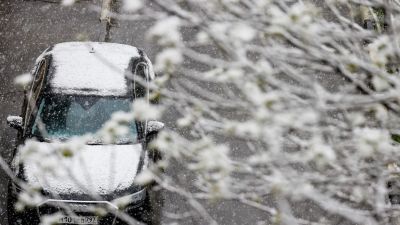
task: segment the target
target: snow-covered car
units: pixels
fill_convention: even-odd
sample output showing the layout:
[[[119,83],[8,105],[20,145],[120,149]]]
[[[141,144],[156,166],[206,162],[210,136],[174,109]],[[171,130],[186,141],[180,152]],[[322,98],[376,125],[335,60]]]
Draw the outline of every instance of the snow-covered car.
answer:
[[[115,224],[117,220],[115,214],[109,213],[105,216],[94,213],[98,206],[103,206],[108,209],[136,214],[149,202],[148,187],[134,183],[137,174],[150,165],[158,157],[155,152],[147,150],[147,144],[165,124],[157,121],[131,121],[128,125],[130,131],[124,137],[119,137],[111,143],[90,136],[71,158],[65,151],[55,167],[64,168],[63,176],[57,173],[43,173],[42,169],[52,163],[50,158],[37,159],[22,158],[21,153],[22,146],[28,142],[34,142],[35,146],[43,152],[52,152],[45,149],[59,149],[65,143],[88,133],[95,134],[108,121],[113,113],[132,110],[132,102],[136,99],[146,96],[147,90],[144,83],[153,79],[155,75],[150,61],[144,52],[138,48],[122,44],[90,42],[68,42],[54,45],[39,56],[32,72],[32,80],[26,91],[26,96],[23,103],[21,116],[9,116],[7,120],[9,125],[18,130],[17,145],[13,153],[12,167],[18,179],[22,180],[32,187],[39,187],[45,198],[35,202],[29,202],[32,207],[20,212],[13,207],[18,200],[22,187],[15,179],[10,183],[8,193],[8,216],[9,224],[38,224],[40,216],[62,211],[69,215],[58,219],[59,224]],[[129,203],[122,208],[117,203],[119,199]],[[143,80],[140,84],[131,76],[138,76]]]

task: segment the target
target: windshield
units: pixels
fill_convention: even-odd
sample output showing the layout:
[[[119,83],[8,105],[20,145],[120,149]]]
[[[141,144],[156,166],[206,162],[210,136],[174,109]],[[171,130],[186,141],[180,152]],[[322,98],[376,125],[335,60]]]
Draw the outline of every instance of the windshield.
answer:
[[[132,100],[128,98],[124,98],[97,96],[77,96],[55,95],[48,95],[41,100],[36,118],[32,128],[32,135],[38,137],[49,139],[66,139],[75,136],[80,136],[89,133],[95,133],[102,128],[103,124],[111,118],[112,113],[119,111],[129,111],[130,109]],[[137,141],[137,129],[136,124],[133,120],[129,125],[131,133],[126,137],[122,137],[116,143],[131,143]],[[44,125],[48,136],[43,137],[38,127],[39,119],[39,116]],[[98,140],[93,140],[93,142],[101,142]]]

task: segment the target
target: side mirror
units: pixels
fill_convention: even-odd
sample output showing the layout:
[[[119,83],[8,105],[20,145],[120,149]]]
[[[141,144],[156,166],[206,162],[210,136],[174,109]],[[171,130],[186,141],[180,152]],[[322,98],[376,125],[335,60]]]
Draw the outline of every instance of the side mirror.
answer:
[[[164,123],[157,121],[148,121],[147,124],[147,134],[151,134],[156,133],[162,130],[164,127],[165,126]]]
[[[18,130],[22,130],[23,124],[22,120],[23,121],[22,117],[18,116],[8,116],[7,119],[7,123],[9,126]]]

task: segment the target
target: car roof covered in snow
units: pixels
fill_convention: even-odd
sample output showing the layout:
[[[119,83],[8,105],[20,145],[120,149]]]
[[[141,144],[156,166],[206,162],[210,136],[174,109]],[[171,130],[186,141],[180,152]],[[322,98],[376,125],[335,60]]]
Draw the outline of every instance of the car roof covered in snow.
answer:
[[[55,45],[38,58],[48,55],[52,55],[52,60],[48,82],[51,92],[56,93],[90,95],[115,96],[124,96],[128,94],[128,82],[125,75],[130,63],[132,59],[142,57],[147,61],[152,78],[154,74],[151,63],[145,54],[140,50],[135,47],[127,45],[112,43],[90,42],[68,42]]]

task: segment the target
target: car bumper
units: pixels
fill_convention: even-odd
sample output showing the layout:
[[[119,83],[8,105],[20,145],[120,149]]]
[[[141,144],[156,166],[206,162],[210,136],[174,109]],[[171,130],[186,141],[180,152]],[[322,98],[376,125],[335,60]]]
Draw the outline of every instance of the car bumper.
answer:
[[[99,224],[105,224],[110,225],[115,224],[118,219],[118,214],[122,213],[126,213],[130,215],[132,212],[139,211],[135,209],[137,209],[142,205],[146,198],[146,189],[142,189],[142,190],[124,197],[128,197],[131,199],[131,203],[124,207],[120,207],[113,202],[107,201],[88,201],[70,200],[48,199],[43,202],[37,206],[36,210],[39,217],[56,213],[61,212],[69,216],[97,216],[98,218]]]

